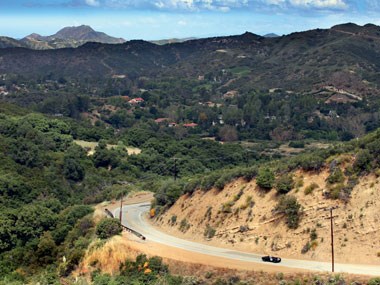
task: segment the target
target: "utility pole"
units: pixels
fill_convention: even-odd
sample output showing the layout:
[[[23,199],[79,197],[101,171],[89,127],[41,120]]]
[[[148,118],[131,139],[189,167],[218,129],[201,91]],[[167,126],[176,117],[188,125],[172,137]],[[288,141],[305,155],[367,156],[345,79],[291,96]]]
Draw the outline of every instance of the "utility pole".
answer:
[[[334,237],[333,220],[334,218],[338,216],[333,216],[333,210],[338,208],[338,206],[333,206],[335,207],[324,208],[320,208],[324,210],[324,211],[328,211],[330,212],[330,216],[325,219],[330,219],[330,223],[331,241],[331,249],[332,267],[332,272],[334,272]]]
[[[331,244],[332,260],[332,272],[334,272],[334,243],[333,226],[333,217],[332,212],[333,214],[333,208],[330,208],[330,220],[331,236]]]
[[[121,196],[120,205],[120,211],[119,215],[120,223],[122,223],[122,213],[123,199],[123,195]]]

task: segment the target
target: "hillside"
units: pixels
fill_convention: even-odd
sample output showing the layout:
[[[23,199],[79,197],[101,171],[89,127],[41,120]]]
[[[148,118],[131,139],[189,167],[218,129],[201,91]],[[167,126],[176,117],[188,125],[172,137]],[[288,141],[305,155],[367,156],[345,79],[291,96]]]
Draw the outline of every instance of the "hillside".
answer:
[[[0,99],[48,114],[75,118],[86,117],[94,123],[103,123],[119,129],[126,129],[138,124],[141,120],[165,130],[168,134],[183,137],[193,134],[226,142],[268,140],[279,142],[310,140],[346,141],[361,136],[380,127],[380,88],[380,44],[379,27],[374,25],[358,26],[354,24],[344,24],[324,30],[313,30],[275,38],[266,38],[250,33],[234,36],[191,40],[181,43],[159,45],[139,40],[116,45],[96,43],[87,43],[79,47],[39,51],[22,48],[12,48],[0,49]],[[176,128],[192,123],[195,128]],[[135,98],[141,98],[138,104],[132,103]],[[169,121],[178,127],[168,128]]]
[[[251,169],[234,169],[188,180],[182,181],[182,195],[173,203],[166,203],[163,208],[157,207],[158,216],[155,220],[156,226],[174,235],[209,244],[252,252],[291,258],[327,261],[331,255],[329,214],[325,209],[337,206],[333,213],[334,217],[335,257],[337,262],[346,263],[380,264],[378,215],[380,192],[379,161],[378,145],[380,132],[378,131],[363,139],[316,154],[302,154],[290,160],[284,160],[262,165],[258,171]],[[157,205],[163,205],[165,191],[156,193]],[[171,197],[181,192],[174,192],[172,187],[165,192]]]
[[[24,76],[44,75],[48,69],[53,78],[64,76],[71,77],[87,75],[108,78],[116,74],[134,74],[141,76],[151,75],[158,76],[179,76],[188,79],[194,79],[201,75],[217,76],[220,72],[232,72],[233,83],[230,88],[248,89],[254,87],[259,88],[283,88],[284,90],[317,92],[322,90],[324,86],[330,86],[350,92],[360,97],[378,93],[377,87],[380,64],[379,48],[380,44],[379,27],[373,25],[359,26],[347,24],[324,30],[318,29],[275,38],[265,38],[249,33],[238,36],[202,39],[158,46],[141,41],[131,41],[118,46],[111,46],[99,44],[88,44],[74,50],[37,51],[17,49],[0,49],[1,63],[0,72],[8,74],[17,73]],[[237,67],[244,69],[244,73],[240,75],[233,70]],[[65,66],[64,70],[59,66]]]
[[[23,44],[16,40],[12,38],[8,37],[0,36],[0,49],[3,48],[21,47],[26,47]]]
[[[259,190],[254,181],[248,183],[243,180],[238,180],[228,185],[221,191],[216,189],[206,192],[198,191],[191,195],[184,195],[157,221],[157,226],[167,232],[184,238],[222,247],[239,249],[245,251],[279,256],[286,258],[308,259],[323,261],[329,260],[331,255],[330,236],[330,223],[326,218],[329,213],[319,209],[324,207],[339,206],[334,212],[337,217],[335,221],[335,253],[336,261],[342,263],[351,263],[380,264],[378,249],[380,245],[378,240],[379,230],[377,226],[380,194],[380,179],[373,176],[363,178],[352,192],[352,197],[347,204],[337,201],[326,200],[323,196],[323,192],[326,186],[325,180],[329,173],[325,171],[316,175],[303,174],[299,172],[294,178],[298,181],[302,181],[305,185],[291,191],[288,195],[294,195],[304,208],[300,225],[296,230],[289,230],[282,216],[274,214],[273,210],[278,202],[279,198],[275,190],[265,193]],[[313,183],[317,183],[320,187],[308,195],[304,194],[305,189]],[[211,238],[204,236],[207,230],[215,229],[215,236]],[[309,251],[302,255],[301,251],[309,241],[311,243]],[[310,240],[310,234],[314,229],[317,236],[314,242]],[[188,229],[181,229],[184,220],[189,225]],[[231,210],[226,210],[224,205],[232,203]],[[253,206],[246,206],[247,200],[252,200]],[[174,216],[177,220],[172,223]],[[239,200],[232,202],[239,196]]]

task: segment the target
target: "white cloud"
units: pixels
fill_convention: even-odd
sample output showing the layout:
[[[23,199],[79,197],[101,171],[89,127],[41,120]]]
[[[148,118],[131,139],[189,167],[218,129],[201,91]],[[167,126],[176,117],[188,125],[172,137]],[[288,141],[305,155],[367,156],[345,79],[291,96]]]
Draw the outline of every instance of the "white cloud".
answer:
[[[259,11],[266,8],[273,9],[292,9],[329,10],[344,10],[350,6],[346,3],[352,0],[71,0],[74,1],[81,1],[89,6],[101,6],[113,8],[126,8],[149,9],[165,11],[214,11],[227,12],[231,10],[242,9],[248,9],[254,11]],[[377,3],[378,0],[362,0],[367,1],[368,5],[376,6],[372,3]]]
[[[87,5],[96,7],[100,5],[100,3],[96,0],[85,0],[85,2]]]
[[[331,9],[345,9],[348,7],[344,0],[290,0],[290,4],[294,5],[293,6],[310,8]]]
[[[154,6],[159,9],[166,10],[174,9],[187,10],[195,10],[193,11],[202,10],[215,10],[219,11],[226,12],[234,8],[238,8],[245,7],[249,6],[249,0],[156,0],[154,2]]]

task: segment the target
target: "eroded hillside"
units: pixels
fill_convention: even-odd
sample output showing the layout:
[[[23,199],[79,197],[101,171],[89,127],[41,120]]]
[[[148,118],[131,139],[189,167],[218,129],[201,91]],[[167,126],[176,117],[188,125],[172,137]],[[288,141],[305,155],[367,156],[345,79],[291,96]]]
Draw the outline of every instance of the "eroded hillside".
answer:
[[[329,260],[331,255],[330,236],[330,221],[326,218],[330,214],[322,208],[336,206],[340,207],[334,210],[335,256],[337,262],[380,264],[379,216],[380,199],[380,179],[374,175],[360,177],[348,200],[326,198],[327,193],[332,193],[334,187],[327,181],[331,181],[331,169],[325,168],[317,173],[313,173],[297,170],[294,174],[294,189],[287,193],[286,196],[294,196],[302,206],[299,225],[296,229],[289,229],[284,214],[280,214],[274,210],[282,197],[275,189],[266,192],[258,187],[255,180],[248,182],[241,178],[229,183],[221,190],[214,188],[206,192],[199,189],[192,194],[182,195],[172,207],[156,220],[155,224],[169,233],[185,238],[210,244],[259,253],[275,255],[290,258],[296,258],[318,260]],[[343,183],[348,183],[347,177],[345,177]],[[349,159],[341,157],[341,161]],[[346,163],[341,163],[343,169]]]

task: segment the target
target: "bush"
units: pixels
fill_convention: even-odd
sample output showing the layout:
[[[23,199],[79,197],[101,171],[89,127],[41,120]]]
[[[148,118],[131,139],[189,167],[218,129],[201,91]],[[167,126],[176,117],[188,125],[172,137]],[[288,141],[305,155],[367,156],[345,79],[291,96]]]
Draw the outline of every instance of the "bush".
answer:
[[[229,201],[227,202],[223,204],[222,203],[221,212],[226,213],[232,213],[232,206],[234,205],[234,201]]]
[[[114,218],[113,219],[107,218],[105,218],[100,221],[96,228],[96,233],[100,239],[106,239],[119,234],[122,232],[122,227],[120,224],[119,220]]]
[[[312,229],[314,230],[311,230],[310,235],[310,240],[312,241],[317,239],[318,237],[317,232],[316,234],[316,229]]]
[[[206,228],[204,234],[204,236],[207,238],[211,238],[209,239],[213,238],[216,232],[217,231],[213,228],[208,224],[207,223]]]
[[[278,193],[283,194],[285,194],[292,190],[294,186],[294,183],[293,176],[289,174],[285,175],[283,175],[277,178],[275,187]]]
[[[199,179],[193,179],[186,183],[183,189],[183,192],[186,194],[192,195],[196,189],[197,190],[200,186],[200,184],[201,184]]]
[[[275,176],[272,170],[268,168],[261,168],[258,173],[258,175],[256,181],[257,185],[262,188],[268,190],[269,190],[273,187],[275,180]]]
[[[191,225],[188,223],[187,219],[182,219],[180,223],[179,230],[183,232],[185,232],[189,229]]]
[[[296,164],[306,171],[317,171],[321,169],[323,167],[324,163],[324,158],[319,155],[314,154],[311,154],[307,155],[303,155],[296,158]]]
[[[310,250],[311,246],[310,242],[307,242],[303,247],[301,250],[301,253],[304,254],[308,252]]]
[[[258,172],[258,170],[256,166],[252,166],[254,167],[250,167],[243,169],[242,174],[243,178],[248,182],[252,180],[254,178],[255,178]]]
[[[280,199],[280,200],[275,209],[276,213],[281,213],[286,215],[286,223],[290,229],[295,229],[298,227],[299,223],[301,210],[301,206],[298,202],[295,196],[285,196]]]
[[[171,220],[170,218],[170,222],[172,226],[176,223],[177,219],[177,216],[176,215],[172,215]]]
[[[303,148],[305,147],[305,143],[302,141],[292,141],[289,143],[289,147],[296,148]]]
[[[328,184],[331,184],[340,183],[344,182],[345,178],[343,173],[341,169],[340,168],[336,168],[329,176],[327,179]]]
[[[201,182],[201,188],[203,191],[207,191],[211,189],[215,184],[216,182],[220,177],[220,173],[216,173],[216,172],[204,177]]]
[[[305,195],[307,195],[311,194],[314,190],[319,188],[318,183],[317,185],[314,181],[313,183],[306,187],[304,191]]]
[[[234,173],[225,173],[216,180],[214,186],[219,190],[223,190],[224,186],[234,180],[236,177],[232,174]]]
[[[362,150],[357,153],[353,166],[356,171],[362,171],[369,170],[371,166],[370,164],[371,162],[372,156],[369,151],[365,149],[366,150]]]

